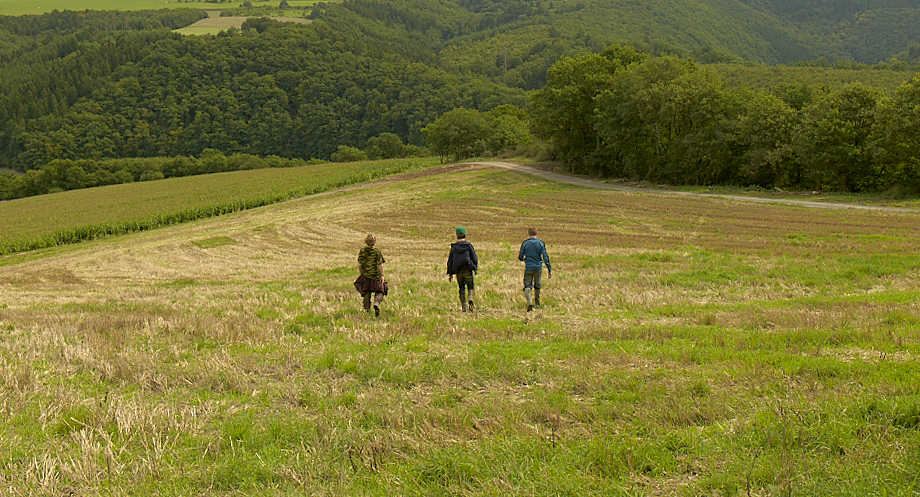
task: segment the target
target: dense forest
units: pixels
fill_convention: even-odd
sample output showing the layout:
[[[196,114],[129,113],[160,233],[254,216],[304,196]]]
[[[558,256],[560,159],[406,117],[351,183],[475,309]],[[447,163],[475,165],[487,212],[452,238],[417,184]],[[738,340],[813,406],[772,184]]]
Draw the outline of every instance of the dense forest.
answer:
[[[866,191],[894,191],[915,194],[920,188],[920,75],[902,84],[889,97],[881,89],[856,82],[837,88],[789,82],[765,91],[727,86],[715,70],[675,56],[649,56],[630,47],[612,46],[600,53],[562,59],[550,69],[548,84],[535,93],[532,117],[536,133],[556,146],[557,158],[579,173],[678,184],[733,184],[855,192]]]
[[[904,88],[920,59],[920,8],[903,0],[691,0],[676,3],[657,0],[346,0],[340,3],[321,3],[304,13],[312,24],[282,23],[259,17],[217,36],[185,37],[172,32],[205,16],[200,10],[184,9],[137,12],[58,12],[37,16],[0,17],[0,166],[23,171],[46,168],[54,161],[104,160],[137,157],[200,157],[208,149],[222,154],[306,160],[357,157],[388,139],[402,147],[431,146],[435,153],[454,158],[529,143],[524,124],[533,113],[536,133],[553,147],[549,154],[585,172],[678,182],[733,182],[866,189],[890,188],[889,180],[851,179],[834,184],[809,173],[764,173],[765,166],[741,165],[738,151],[731,166],[665,166],[662,157],[684,153],[676,149],[662,153],[662,142],[622,144],[615,123],[629,123],[604,105],[651,109],[662,102],[638,102],[625,92],[616,99],[611,88],[626,92],[654,83],[675,92],[710,85],[723,101],[716,110],[736,134],[761,106],[787,106],[793,128],[805,128],[841,92],[866,93],[863,112],[878,117],[911,90]],[[613,69],[600,62],[603,78],[569,81],[572,90],[593,99],[567,111],[583,112],[584,139],[592,140],[593,151],[571,146],[553,135],[554,119],[567,113],[548,104],[567,66],[630,47],[643,56]],[[463,145],[443,133],[449,122],[474,123],[482,135]],[[765,154],[787,168],[791,156],[803,165],[806,149],[751,153],[748,158]],[[886,154],[878,130],[869,141],[875,158]],[[665,71],[665,80],[647,79],[641,72]],[[245,16],[248,9],[239,7],[225,13]],[[721,128],[705,130],[723,137],[731,133]],[[732,141],[734,151],[753,145]],[[107,168],[82,164],[81,169],[101,171]],[[651,61],[671,68],[650,69]]]

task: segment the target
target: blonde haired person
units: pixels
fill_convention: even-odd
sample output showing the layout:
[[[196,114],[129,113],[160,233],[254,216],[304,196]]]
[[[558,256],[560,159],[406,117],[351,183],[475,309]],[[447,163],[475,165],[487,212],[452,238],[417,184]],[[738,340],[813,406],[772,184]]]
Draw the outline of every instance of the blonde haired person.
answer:
[[[360,274],[354,285],[358,292],[362,295],[364,310],[369,312],[371,308],[371,298],[373,294],[373,308],[375,317],[379,317],[381,304],[384,297],[388,292],[387,284],[384,275],[383,265],[385,260],[380,250],[375,246],[377,240],[375,234],[368,234],[365,239],[366,246],[360,250],[357,258]]]

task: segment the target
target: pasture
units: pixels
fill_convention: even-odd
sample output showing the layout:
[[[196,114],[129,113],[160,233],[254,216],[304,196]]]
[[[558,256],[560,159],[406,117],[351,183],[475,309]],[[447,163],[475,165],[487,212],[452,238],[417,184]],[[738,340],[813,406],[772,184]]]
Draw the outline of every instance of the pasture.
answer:
[[[176,226],[0,259],[0,450],[0,487],[9,495],[615,495],[917,495],[920,478],[920,306],[919,213],[832,210],[641,192],[603,191],[552,182],[485,166],[453,165]],[[443,271],[455,225],[465,225],[479,255],[477,314],[462,314]],[[392,288],[377,321],[363,312],[353,286],[357,255],[366,232],[377,233]],[[544,308],[524,313],[517,249],[529,225],[537,226],[553,260],[554,278],[544,280]]]
[[[124,11],[147,10],[157,10],[167,8],[191,8],[209,10],[217,10],[240,7],[244,1],[223,3],[217,2],[165,0],[44,0],[36,2],[21,0],[0,0],[0,15],[35,15],[47,13],[56,10],[60,11],[69,10],[73,11],[94,10],[120,10]],[[309,7],[315,4],[319,0],[289,0],[288,4],[292,7]],[[255,6],[271,5],[277,6],[281,1],[266,1],[252,0],[251,3]]]
[[[189,35],[217,34],[222,31],[232,28],[241,29],[242,25],[250,17],[236,16],[227,16],[223,17],[210,17],[203,19],[183,28],[174,30],[182,34]],[[304,18],[290,17],[271,17],[271,19],[281,22],[290,22],[307,24],[313,21]]]

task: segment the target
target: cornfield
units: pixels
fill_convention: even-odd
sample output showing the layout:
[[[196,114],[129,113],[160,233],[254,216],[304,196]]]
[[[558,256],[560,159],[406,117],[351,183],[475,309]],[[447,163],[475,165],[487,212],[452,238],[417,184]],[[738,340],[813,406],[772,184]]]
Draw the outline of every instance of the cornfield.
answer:
[[[0,256],[86,241],[108,236],[148,230],[255,208],[396,174],[419,170],[434,163],[429,159],[415,159],[314,165],[292,168],[255,170],[213,174],[140,183],[134,183],[64,192],[9,201],[0,203]]]

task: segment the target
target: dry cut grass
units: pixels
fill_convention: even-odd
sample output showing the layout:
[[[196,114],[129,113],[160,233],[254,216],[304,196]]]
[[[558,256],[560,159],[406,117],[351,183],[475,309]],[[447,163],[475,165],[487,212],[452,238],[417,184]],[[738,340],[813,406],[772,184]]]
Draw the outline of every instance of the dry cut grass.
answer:
[[[699,198],[601,191],[554,184],[490,168],[458,165],[208,220],[61,249],[0,266],[0,410],[8,415],[0,424],[0,485],[14,494],[137,495],[315,494],[320,495],[561,495],[856,495],[873,488],[908,496],[920,468],[920,387],[916,384],[920,317],[917,215],[808,209]],[[379,321],[364,314],[353,288],[357,253],[367,232],[377,233],[392,288]],[[445,279],[445,262],[456,225],[466,226],[481,260],[476,315],[459,313],[455,287]],[[530,224],[538,228],[553,260],[554,278],[544,280],[544,309],[524,313],[517,250]]]

